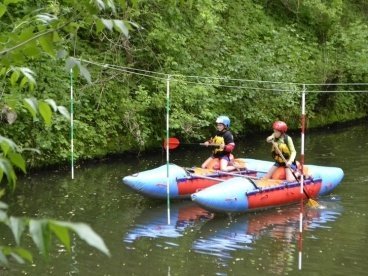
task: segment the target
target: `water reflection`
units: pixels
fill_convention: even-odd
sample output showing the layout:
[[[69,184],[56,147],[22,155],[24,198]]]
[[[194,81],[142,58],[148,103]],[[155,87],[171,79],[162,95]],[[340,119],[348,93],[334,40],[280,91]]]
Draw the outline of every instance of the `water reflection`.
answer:
[[[165,204],[148,209],[145,210],[138,218],[135,224],[126,234],[123,241],[127,243],[132,243],[135,241],[145,237],[152,238],[158,238],[162,237],[171,238],[177,238],[183,236],[186,230],[194,228],[213,217],[213,215],[207,211],[201,208],[192,202],[188,201],[181,202],[176,202],[170,205],[170,224],[168,224],[167,215],[167,207]]]
[[[283,273],[290,267],[297,257],[298,245],[300,241],[299,229],[300,205],[294,205],[281,208],[268,210],[256,213],[250,213],[233,218],[225,217],[218,217],[206,223],[201,229],[201,237],[197,239],[193,242],[193,250],[198,253],[214,256],[218,257],[220,262],[225,266],[230,259],[239,259],[239,256],[247,255],[243,259],[248,258],[250,253],[254,249],[259,248],[261,244],[267,244],[264,248],[265,253],[263,258],[269,260],[269,269],[274,273]],[[310,232],[318,228],[330,228],[328,222],[334,221],[342,214],[342,207],[339,200],[335,198],[318,200],[323,208],[317,209],[304,206],[303,211],[303,231],[304,239],[309,237]],[[239,251],[248,252],[249,254],[239,254]]]

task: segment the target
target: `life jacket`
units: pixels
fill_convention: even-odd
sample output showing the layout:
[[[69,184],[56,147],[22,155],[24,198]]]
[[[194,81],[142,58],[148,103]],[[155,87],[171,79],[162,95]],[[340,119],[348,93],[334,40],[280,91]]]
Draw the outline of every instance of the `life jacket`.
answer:
[[[291,153],[289,148],[288,145],[288,136],[286,135],[283,136],[285,137],[281,137],[276,140],[278,147],[285,159],[288,160],[288,157],[289,159]],[[284,163],[283,159],[282,158],[277,152],[273,146],[272,149],[271,153],[274,160],[278,163]]]
[[[221,144],[225,144],[224,137],[222,136],[217,136],[217,135],[213,137],[212,140],[212,144],[221,145]],[[223,150],[219,148],[215,148],[213,151],[214,155],[215,154],[219,152],[223,151]]]

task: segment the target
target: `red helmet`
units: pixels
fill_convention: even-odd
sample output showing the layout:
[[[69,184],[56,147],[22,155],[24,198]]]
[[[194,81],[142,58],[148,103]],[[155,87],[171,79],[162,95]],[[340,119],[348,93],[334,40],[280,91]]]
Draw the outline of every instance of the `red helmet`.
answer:
[[[276,130],[280,131],[281,133],[285,133],[287,130],[287,124],[285,122],[281,121],[275,121],[273,124],[273,129]]]

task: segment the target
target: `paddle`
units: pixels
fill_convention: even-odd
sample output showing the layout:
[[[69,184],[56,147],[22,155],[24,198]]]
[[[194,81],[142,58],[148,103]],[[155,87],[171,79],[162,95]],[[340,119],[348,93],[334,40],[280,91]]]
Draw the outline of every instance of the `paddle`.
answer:
[[[261,190],[260,189],[257,185],[252,179],[260,179],[258,178],[249,176],[249,177],[244,175],[238,174],[233,174],[220,171],[215,171],[219,174],[229,175],[233,176],[237,176],[241,177],[248,178],[250,182],[251,182],[255,189]],[[190,173],[192,174],[189,174],[193,177],[200,178],[222,182],[226,181],[226,180],[213,177],[211,177],[200,175]]]
[[[169,149],[175,149],[181,144],[178,138],[172,137],[168,138],[170,139],[165,139],[163,143],[163,147],[166,148],[168,144]],[[210,144],[206,145],[205,143],[183,143],[186,145],[194,145],[207,146],[218,147],[221,145],[217,144]]]
[[[272,141],[272,143],[279,156],[280,156],[287,167],[289,168],[293,175],[296,181],[301,185],[301,184],[296,175],[294,171],[291,167],[287,165],[287,161],[283,155],[276,142]],[[319,203],[311,198],[308,194],[303,185],[303,191],[307,198],[308,198],[308,203],[306,203],[312,207],[318,207],[319,205]]]

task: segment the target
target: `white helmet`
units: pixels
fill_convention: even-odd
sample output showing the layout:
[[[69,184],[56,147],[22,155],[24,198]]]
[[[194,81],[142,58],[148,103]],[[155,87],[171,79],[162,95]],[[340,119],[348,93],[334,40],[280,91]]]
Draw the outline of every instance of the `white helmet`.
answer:
[[[216,123],[220,123],[224,125],[228,128],[230,127],[230,121],[229,117],[225,116],[220,116],[216,119]]]

